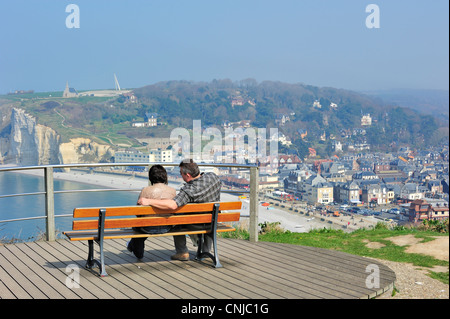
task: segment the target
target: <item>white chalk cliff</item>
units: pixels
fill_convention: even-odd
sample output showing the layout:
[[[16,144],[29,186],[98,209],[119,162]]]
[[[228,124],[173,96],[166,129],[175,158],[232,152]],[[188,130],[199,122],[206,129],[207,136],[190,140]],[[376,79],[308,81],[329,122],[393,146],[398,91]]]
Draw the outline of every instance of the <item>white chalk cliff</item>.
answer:
[[[114,150],[109,146],[96,143],[87,138],[76,138],[72,139],[67,143],[61,143],[61,138],[56,131],[49,127],[37,123],[36,119],[21,109],[13,108],[11,114],[9,136],[4,134],[0,139],[0,163],[14,163],[22,166],[35,165],[58,164],[101,162],[114,156]]]

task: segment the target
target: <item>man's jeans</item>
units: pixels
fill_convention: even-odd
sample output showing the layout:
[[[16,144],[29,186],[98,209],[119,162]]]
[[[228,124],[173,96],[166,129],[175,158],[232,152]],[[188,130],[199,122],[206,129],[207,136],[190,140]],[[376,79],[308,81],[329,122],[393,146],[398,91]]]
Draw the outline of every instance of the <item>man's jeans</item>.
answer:
[[[180,254],[188,253],[188,249],[186,245],[186,237],[185,235],[182,235],[178,236],[173,236],[174,238],[174,243],[177,255],[178,254],[182,253]],[[212,237],[210,233],[206,234],[205,234],[203,243],[202,252],[210,252],[211,250],[212,245],[213,241]],[[206,228],[210,228],[212,224],[193,224],[191,225],[183,225],[181,226],[183,229],[194,230],[192,231],[198,230],[202,230]],[[176,231],[177,229],[175,226],[174,230]]]

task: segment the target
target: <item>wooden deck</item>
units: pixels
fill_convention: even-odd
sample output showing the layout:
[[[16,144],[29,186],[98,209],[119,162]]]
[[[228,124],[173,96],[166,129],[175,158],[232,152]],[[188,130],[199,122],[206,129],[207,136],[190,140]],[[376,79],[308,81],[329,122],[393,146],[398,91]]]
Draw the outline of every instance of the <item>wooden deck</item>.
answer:
[[[110,276],[102,278],[83,268],[88,251],[87,242],[71,242],[67,240],[58,240],[54,242],[30,242],[0,246],[0,298],[9,299],[136,299],[143,298],[170,299],[226,299],[230,298],[237,299],[339,299],[372,298],[391,288],[395,280],[395,273],[387,267],[371,259],[329,250],[293,245],[261,242],[256,243],[240,240],[220,239],[218,244],[220,260],[224,267],[219,269],[211,268],[209,262],[183,262],[169,260],[174,251],[172,237],[147,239],[144,260],[140,262],[126,250],[126,240],[105,240],[106,270]],[[377,265],[380,272],[379,288],[367,288],[366,281],[371,274],[369,265]],[[69,288],[65,282],[72,283],[68,277],[71,273],[67,266],[76,264],[80,270],[79,288]]]

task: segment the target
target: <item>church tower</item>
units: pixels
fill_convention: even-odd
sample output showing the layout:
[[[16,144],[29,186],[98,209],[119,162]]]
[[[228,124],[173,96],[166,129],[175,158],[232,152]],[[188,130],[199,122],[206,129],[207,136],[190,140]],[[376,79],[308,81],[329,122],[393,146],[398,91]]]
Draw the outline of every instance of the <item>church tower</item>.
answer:
[[[63,98],[67,98],[76,97],[78,96],[78,92],[73,88],[69,88],[68,82],[66,82],[66,87],[63,93]]]

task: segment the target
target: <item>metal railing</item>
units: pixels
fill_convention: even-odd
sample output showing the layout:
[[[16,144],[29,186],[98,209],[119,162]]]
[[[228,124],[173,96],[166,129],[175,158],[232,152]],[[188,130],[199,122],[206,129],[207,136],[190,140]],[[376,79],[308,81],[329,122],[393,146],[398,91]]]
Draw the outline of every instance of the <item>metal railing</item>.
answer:
[[[14,167],[0,168],[0,173],[28,170],[44,170],[44,191],[31,193],[12,194],[0,195],[0,199],[3,198],[20,196],[45,195],[45,215],[4,220],[0,220],[0,223],[39,219],[46,219],[46,239],[53,242],[56,238],[55,217],[68,217],[72,216],[71,214],[59,215],[55,215],[54,195],[61,193],[101,192],[122,191],[136,191],[141,189],[117,189],[113,188],[103,189],[71,190],[55,191],[54,186],[54,173],[55,169],[77,169],[103,167],[117,167],[144,166],[149,168],[153,165],[174,166],[178,166],[180,163],[173,163],[160,162],[156,163],[105,163],[83,164],[68,164],[52,165],[34,166]],[[249,193],[249,229],[250,241],[254,242],[258,242],[258,202],[259,174],[257,165],[227,164],[198,163],[198,166],[208,167],[250,169],[250,190],[241,190],[237,191],[227,190],[221,190],[225,193]]]

